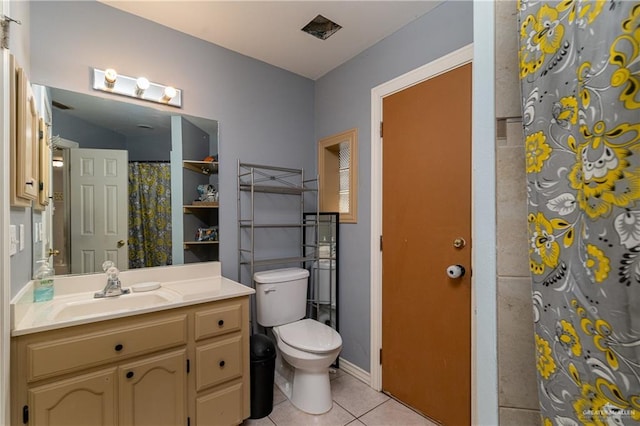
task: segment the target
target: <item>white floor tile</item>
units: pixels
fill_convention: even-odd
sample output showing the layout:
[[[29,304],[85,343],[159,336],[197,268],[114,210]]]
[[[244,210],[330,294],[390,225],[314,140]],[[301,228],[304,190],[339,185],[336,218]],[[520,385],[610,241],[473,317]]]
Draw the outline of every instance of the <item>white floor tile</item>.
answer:
[[[291,402],[287,400],[275,406],[269,417],[277,426],[299,426],[314,425],[337,426],[343,426],[355,420],[354,416],[350,414],[338,404],[334,403],[332,409],[327,413],[319,415],[313,415],[305,413],[297,409]]]
[[[361,381],[348,374],[344,375],[336,379],[331,382],[332,392],[333,399],[355,417],[359,417],[379,405],[390,399],[387,395],[376,391]]]
[[[286,396],[284,395],[276,385],[274,385],[273,404],[274,406],[278,404],[287,400]]]
[[[399,425],[408,426],[437,426],[437,425],[393,399],[390,399],[359,418],[359,420],[368,426],[395,426]]]
[[[247,419],[240,425],[243,426],[275,426],[275,423],[274,423],[270,420],[268,416],[260,419]]]

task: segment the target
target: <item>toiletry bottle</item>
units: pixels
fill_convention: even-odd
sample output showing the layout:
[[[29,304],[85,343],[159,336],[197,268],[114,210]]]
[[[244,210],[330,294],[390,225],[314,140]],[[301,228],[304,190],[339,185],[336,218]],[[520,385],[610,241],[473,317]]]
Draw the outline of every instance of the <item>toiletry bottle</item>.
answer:
[[[42,265],[39,266],[34,275],[33,286],[34,302],[41,302],[51,300],[54,295],[54,271],[49,265],[47,259],[43,259],[36,262]]]

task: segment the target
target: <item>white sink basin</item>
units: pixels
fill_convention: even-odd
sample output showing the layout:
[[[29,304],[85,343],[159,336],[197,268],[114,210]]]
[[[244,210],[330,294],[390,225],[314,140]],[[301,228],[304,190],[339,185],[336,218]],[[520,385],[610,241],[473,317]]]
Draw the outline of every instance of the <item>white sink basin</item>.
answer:
[[[161,289],[153,291],[140,293],[131,293],[113,297],[99,298],[94,298],[92,293],[74,297],[67,300],[61,300],[54,304],[50,317],[52,321],[64,321],[95,316],[156,307],[181,300],[181,296],[175,292],[165,289]]]

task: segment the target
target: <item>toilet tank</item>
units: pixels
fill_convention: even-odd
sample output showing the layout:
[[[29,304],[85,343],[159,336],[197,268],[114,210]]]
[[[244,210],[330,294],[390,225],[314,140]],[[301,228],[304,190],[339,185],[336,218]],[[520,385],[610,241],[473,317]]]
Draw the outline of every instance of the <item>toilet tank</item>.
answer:
[[[257,323],[265,327],[277,326],[297,321],[305,317],[308,280],[309,274],[308,270],[301,268],[285,268],[267,271],[255,272],[254,277],[256,289]]]

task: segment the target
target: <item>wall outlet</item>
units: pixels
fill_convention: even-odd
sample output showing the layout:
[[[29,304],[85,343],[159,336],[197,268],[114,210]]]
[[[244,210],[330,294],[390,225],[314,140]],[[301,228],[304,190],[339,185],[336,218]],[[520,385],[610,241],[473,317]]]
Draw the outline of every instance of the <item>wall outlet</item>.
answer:
[[[42,222],[35,222],[34,225],[33,235],[33,239],[34,243],[37,243],[42,242],[43,238],[43,229]]]
[[[9,249],[10,255],[11,256],[15,255],[17,252],[17,230],[15,225],[10,225],[9,232],[10,245]]]
[[[19,251],[23,251],[25,247],[25,228],[24,224],[20,224],[19,227],[19,239],[18,237],[19,245]]]

